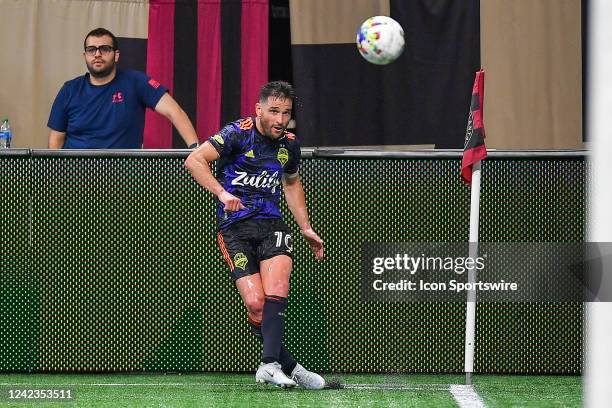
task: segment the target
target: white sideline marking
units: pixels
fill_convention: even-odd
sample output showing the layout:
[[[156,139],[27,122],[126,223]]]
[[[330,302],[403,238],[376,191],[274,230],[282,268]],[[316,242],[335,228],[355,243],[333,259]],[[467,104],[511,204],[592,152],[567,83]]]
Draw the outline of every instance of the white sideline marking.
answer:
[[[469,385],[451,385],[450,390],[455,400],[461,408],[487,408],[483,401],[473,387]]]
[[[421,391],[425,390],[442,391],[449,391],[449,387],[444,385],[434,384],[405,385],[398,384],[344,384],[343,387],[345,389],[360,390],[387,390],[410,391]]]
[[[21,383],[0,383],[0,386],[12,386],[16,387],[33,386],[66,387],[91,386],[92,387],[103,387],[107,386],[114,387],[161,387],[165,386],[174,387],[197,386],[212,387],[261,387],[261,384],[251,383],[211,383],[207,382],[181,383],[62,383],[52,384],[30,383],[23,382]],[[381,384],[344,384],[344,389],[357,390],[386,390],[409,391],[420,391],[424,390],[443,391],[449,391],[449,386],[442,384],[417,384],[413,385],[391,384],[379,383]]]

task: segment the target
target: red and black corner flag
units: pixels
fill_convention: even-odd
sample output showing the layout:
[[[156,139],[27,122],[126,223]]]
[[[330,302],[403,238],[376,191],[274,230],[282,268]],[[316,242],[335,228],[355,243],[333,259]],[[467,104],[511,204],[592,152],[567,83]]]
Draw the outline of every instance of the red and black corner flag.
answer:
[[[464,151],[461,168],[461,175],[465,183],[471,184],[472,178],[472,165],[486,158],[487,154],[485,143],[485,131],[483,122],[484,102],[484,70],[480,69],[476,74],[473,89],[464,146]]]

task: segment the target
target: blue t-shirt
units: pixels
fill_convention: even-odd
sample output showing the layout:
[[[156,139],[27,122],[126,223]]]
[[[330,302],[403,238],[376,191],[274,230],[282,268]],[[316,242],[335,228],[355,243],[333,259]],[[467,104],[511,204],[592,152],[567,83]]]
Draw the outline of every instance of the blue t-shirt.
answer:
[[[223,204],[218,200],[217,212],[218,228],[223,229],[238,221],[251,218],[283,218],[279,207],[282,181],[283,175],[297,174],[301,156],[299,143],[295,135],[287,132],[277,140],[262,135],[257,129],[253,118],[248,117],[228,124],[218,133],[210,137],[208,141],[215,147],[220,156],[217,169],[217,178],[226,191],[240,198],[246,209],[234,212],[225,212]]]
[[[141,72],[117,70],[115,78],[107,84],[99,86],[91,85],[88,73],[65,83],[59,92],[53,104],[48,123],[48,127],[59,132],[66,132],[64,148],[71,149],[138,149],[142,147],[146,107],[154,108],[168,89]]]

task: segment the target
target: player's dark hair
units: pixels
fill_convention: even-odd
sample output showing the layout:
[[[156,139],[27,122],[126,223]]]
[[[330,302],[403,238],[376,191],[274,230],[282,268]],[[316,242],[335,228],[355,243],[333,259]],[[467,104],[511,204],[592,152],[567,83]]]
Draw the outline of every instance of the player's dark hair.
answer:
[[[293,87],[290,83],[283,81],[273,81],[266,84],[261,88],[259,98],[260,103],[266,102],[269,97],[284,99],[290,99],[292,102],[295,98],[295,93]]]
[[[86,42],[89,37],[94,37],[98,38],[103,36],[107,36],[111,37],[114,50],[118,50],[118,42],[116,37],[113,33],[108,30],[104,28],[99,27],[89,32],[86,36],[84,42],[84,49],[86,46]]]

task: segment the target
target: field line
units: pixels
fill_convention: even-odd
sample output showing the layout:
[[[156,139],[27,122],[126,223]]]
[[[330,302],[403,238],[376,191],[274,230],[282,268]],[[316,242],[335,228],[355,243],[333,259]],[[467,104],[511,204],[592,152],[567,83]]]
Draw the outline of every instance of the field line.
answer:
[[[471,385],[450,385],[450,391],[453,396],[455,400],[461,408],[487,408],[483,401],[475,390]]]

